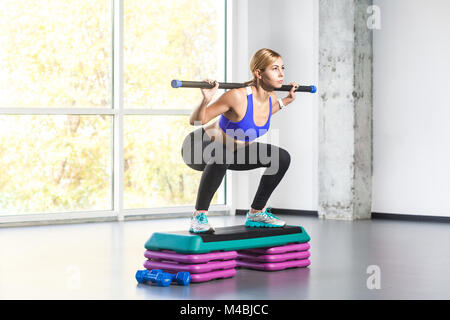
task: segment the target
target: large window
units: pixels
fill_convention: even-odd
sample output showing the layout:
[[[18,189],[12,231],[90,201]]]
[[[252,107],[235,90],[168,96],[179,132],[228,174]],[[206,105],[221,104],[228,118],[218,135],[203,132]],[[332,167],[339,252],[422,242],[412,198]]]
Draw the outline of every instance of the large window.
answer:
[[[0,21],[0,168],[0,221],[20,221],[20,216],[38,216],[43,219],[112,216],[119,216],[190,211],[194,204],[201,173],[191,169],[182,162],[181,147],[184,136],[194,129],[188,122],[188,116],[201,99],[200,89],[174,89],[169,85],[172,79],[199,80],[210,77],[225,82],[226,40],[226,0],[156,0],[148,1],[126,0],[65,0],[30,1],[26,0],[1,0]],[[213,199],[211,208],[226,209],[224,182]]]

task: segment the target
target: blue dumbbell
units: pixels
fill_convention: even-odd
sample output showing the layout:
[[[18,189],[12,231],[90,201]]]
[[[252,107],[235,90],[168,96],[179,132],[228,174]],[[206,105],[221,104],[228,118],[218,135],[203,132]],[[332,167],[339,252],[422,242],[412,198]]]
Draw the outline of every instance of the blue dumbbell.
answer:
[[[175,275],[176,274],[164,273],[162,270],[158,269],[153,269],[151,272],[154,274],[164,274],[170,277],[172,282],[176,282],[177,284],[185,286],[189,285],[191,278],[190,273],[188,272],[179,272]]]
[[[161,286],[165,287],[170,285],[172,281],[172,277],[170,275],[163,273],[161,269],[160,271],[162,272],[150,272],[147,270],[138,270],[136,273],[135,277],[139,284],[140,283],[144,283],[150,281],[153,283],[155,283],[159,286]]]

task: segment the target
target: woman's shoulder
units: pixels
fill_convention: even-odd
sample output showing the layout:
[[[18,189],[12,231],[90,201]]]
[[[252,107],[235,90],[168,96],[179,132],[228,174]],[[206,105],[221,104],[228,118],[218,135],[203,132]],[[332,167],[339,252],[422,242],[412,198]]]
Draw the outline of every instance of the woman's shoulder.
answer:
[[[241,113],[243,108],[246,107],[247,96],[245,87],[243,88],[237,88],[231,89],[225,92],[220,98],[221,101],[229,107],[228,111],[223,114],[228,115],[228,117],[232,117],[233,114],[239,114]]]
[[[239,103],[246,99],[247,96],[246,89],[245,87],[241,88],[237,88],[231,89],[224,93],[223,95],[226,99],[230,101],[230,102]]]
[[[242,87],[238,88],[231,89],[228,91],[233,93],[232,94],[243,96],[246,96],[247,91],[246,87]]]

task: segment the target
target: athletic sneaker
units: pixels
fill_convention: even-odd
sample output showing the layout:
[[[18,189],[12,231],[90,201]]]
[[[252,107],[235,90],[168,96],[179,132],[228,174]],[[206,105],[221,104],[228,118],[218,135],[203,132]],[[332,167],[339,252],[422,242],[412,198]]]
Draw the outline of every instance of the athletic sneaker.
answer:
[[[253,213],[247,212],[247,218],[245,224],[245,226],[250,227],[284,227],[286,224],[286,222],[280,219],[271,213],[271,207],[267,207],[264,211],[256,213]]]
[[[209,223],[206,215],[202,211],[195,216],[190,217],[190,227],[189,231],[192,233],[214,233],[214,229]]]

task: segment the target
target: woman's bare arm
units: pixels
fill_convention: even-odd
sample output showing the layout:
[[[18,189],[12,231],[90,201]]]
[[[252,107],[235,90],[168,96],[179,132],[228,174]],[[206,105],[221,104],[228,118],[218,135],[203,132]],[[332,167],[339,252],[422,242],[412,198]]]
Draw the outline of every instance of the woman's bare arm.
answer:
[[[202,125],[206,124],[218,116],[234,108],[234,106],[239,105],[241,97],[240,92],[236,89],[232,89],[226,92],[213,103],[208,106],[208,104],[211,102],[204,98],[201,103],[192,113],[190,117],[190,125]]]

